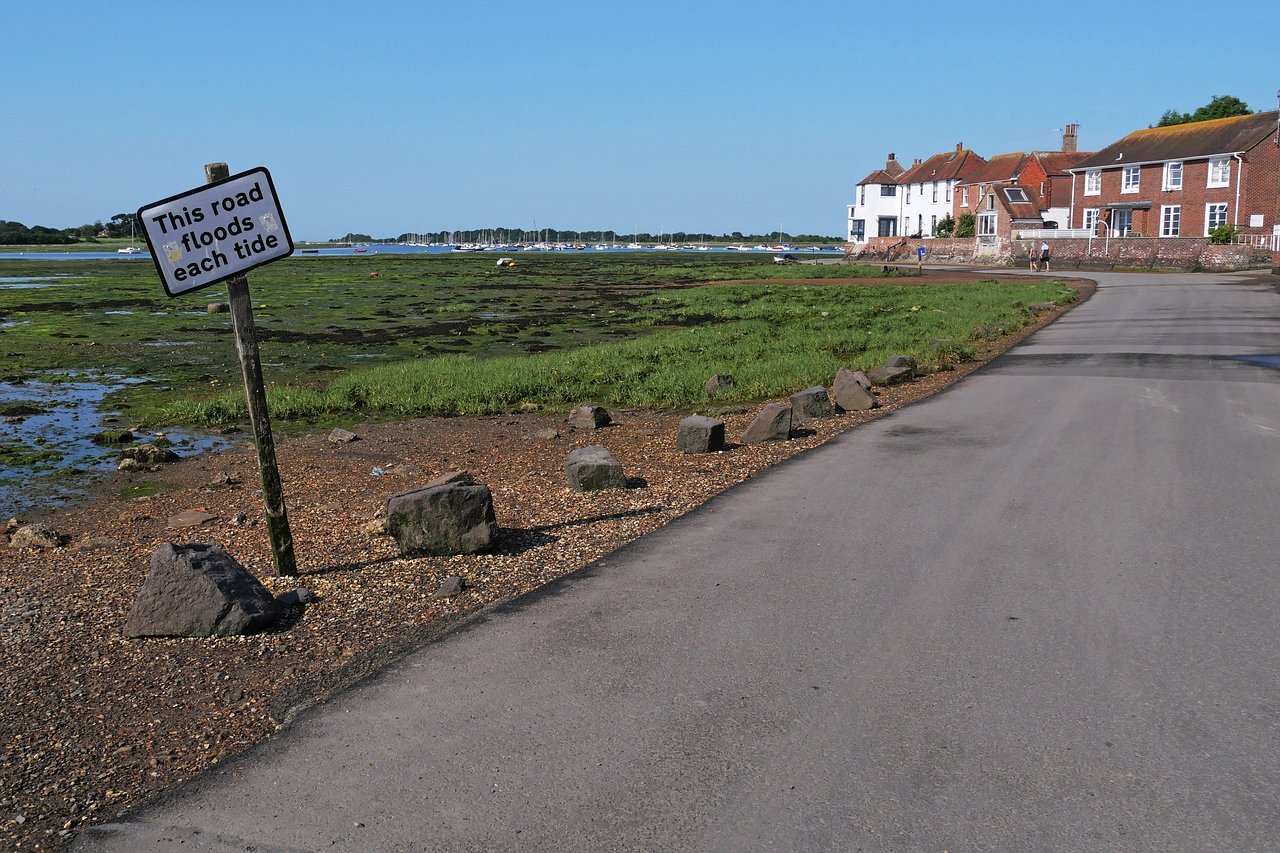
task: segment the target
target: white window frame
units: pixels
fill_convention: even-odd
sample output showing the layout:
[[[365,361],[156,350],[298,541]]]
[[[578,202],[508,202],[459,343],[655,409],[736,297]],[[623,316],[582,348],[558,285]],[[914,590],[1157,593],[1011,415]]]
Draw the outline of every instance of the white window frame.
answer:
[[[1162,205],[1160,219],[1160,237],[1180,237],[1180,229],[1181,205],[1175,204],[1173,205]]]
[[[1207,188],[1222,188],[1230,186],[1231,166],[1231,158],[1227,157],[1209,158],[1208,169]],[[1215,180],[1215,171],[1217,174]]]
[[[969,203],[969,188],[965,186],[961,188],[961,203],[962,207],[968,207]]]
[[[1122,178],[1121,193],[1138,193],[1140,190],[1141,170],[1140,166],[1124,166],[1122,169]]]
[[[905,184],[905,203],[910,205],[911,201],[911,184]]]
[[[1007,199],[1012,203],[1024,204],[1029,202],[1029,197],[1024,189],[1020,187],[1007,187],[1004,191]]]
[[[977,218],[977,236],[995,236],[997,232],[997,213],[982,213]]]
[[[1085,172],[1084,191],[1084,196],[1092,196],[1101,195],[1101,169],[1090,169]]]
[[[994,193],[989,193],[987,196],[986,210],[991,211],[995,209],[995,197]]]
[[[937,204],[938,200],[938,188],[937,181],[932,181],[932,202]]]
[[[1209,236],[1214,228],[1220,225],[1229,224],[1229,205],[1225,202],[1211,202],[1205,204],[1205,227],[1204,236]],[[1213,216],[1215,209],[1221,209],[1215,212],[1220,212],[1220,221],[1215,222],[1216,217]]]
[[[931,236],[936,236],[938,219],[937,215],[931,215]]]
[[[1169,161],[1164,165],[1163,186],[1164,191],[1180,191],[1183,187],[1183,163],[1180,161]]]
[[[949,205],[952,201],[952,181],[945,181],[945,202]]]
[[[860,186],[860,197],[859,204],[865,207],[866,203],[866,197],[865,199],[866,191],[866,184]]]
[[[1091,208],[1084,208],[1083,212],[1082,227],[1087,230],[1096,232],[1100,216],[1101,209],[1095,207]]]
[[[1112,224],[1111,229],[1113,236],[1122,237],[1131,235],[1132,229],[1133,209],[1118,209],[1112,211]],[[1121,225],[1121,218],[1127,219],[1127,224]]]

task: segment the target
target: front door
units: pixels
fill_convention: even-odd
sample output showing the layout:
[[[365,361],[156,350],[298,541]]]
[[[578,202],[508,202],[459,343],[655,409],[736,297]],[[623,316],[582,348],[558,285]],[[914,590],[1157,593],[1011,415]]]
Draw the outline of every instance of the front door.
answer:
[[[883,237],[890,237],[897,236],[897,217],[879,217],[878,222],[878,236]]]

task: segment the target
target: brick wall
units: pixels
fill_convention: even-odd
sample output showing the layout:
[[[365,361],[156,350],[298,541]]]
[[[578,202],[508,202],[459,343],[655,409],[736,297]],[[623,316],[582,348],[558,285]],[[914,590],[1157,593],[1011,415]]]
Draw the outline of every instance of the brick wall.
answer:
[[[962,264],[1023,266],[1028,264],[1031,252],[1037,253],[1042,242],[1050,243],[1052,268],[1061,270],[1080,269],[1108,270],[1117,268],[1221,271],[1273,265],[1272,252],[1245,245],[1213,245],[1205,238],[1163,238],[1137,237],[1107,241],[1103,239],[1053,239],[1046,241],[1003,241],[996,247],[983,246],[975,238],[951,239],[913,239],[899,238],[873,238],[866,244],[846,246],[846,256],[857,263],[915,263],[918,247],[926,248],[925,264]],[[1273,264],[1280,270],[1280,255]]]

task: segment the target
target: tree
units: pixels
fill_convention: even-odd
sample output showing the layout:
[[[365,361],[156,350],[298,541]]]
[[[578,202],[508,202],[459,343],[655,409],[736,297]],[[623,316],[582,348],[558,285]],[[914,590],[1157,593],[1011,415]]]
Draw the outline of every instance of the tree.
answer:
[[[1180,113],[1175,109],[1168,110],[1164,113],[1156,126],[1163,127],[1230,117],[1243,116],[1253,114],[1247,104],[1234,96],[1214,96],[1209,103],[1199,108],[1193,113]]]
[[[956,223],[953,217],[949,214],[938,222],[934,228],[934,236],[941,238],[949,238],[954,234],[956,227]]]
[[[976,236],[976,216],[970,213],[960,214],[955,230],[955,236],[958,238],[970,238]]]

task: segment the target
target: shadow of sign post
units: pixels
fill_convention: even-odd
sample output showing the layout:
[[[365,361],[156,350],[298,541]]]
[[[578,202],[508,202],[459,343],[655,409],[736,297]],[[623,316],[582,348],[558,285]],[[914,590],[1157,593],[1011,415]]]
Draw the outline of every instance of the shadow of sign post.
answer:
[[[281,480],[276,460],[246,271],[293,253],[294,247],[268,171],[262,167],[230,177],[227,163],[205,165],[206,186],[140,208],[137,215],[165,290],[172,298],[225,280],[263,493],[267,528],[277,574],[297,575],[297,568]]]

